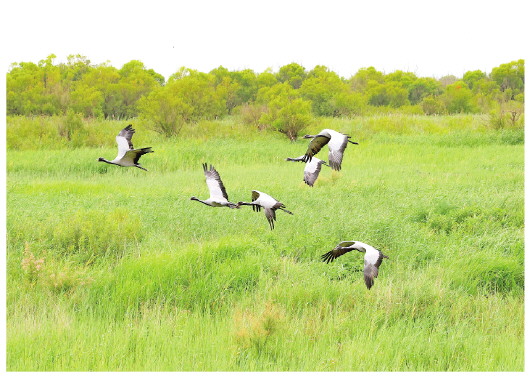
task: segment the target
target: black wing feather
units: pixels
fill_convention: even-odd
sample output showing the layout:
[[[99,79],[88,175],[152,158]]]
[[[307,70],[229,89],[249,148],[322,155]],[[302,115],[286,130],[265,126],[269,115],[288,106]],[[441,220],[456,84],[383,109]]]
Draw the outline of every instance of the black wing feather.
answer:
[[[329,142],[330,138],[324,135],[316,135],[311,141],[309,144],[308,148],[302,160],[302,161],[306,162],[311,161],[312,157],[318,153],[324,145],[325,145]]]
[[[132,124],[129,125],[121,130],[118,136],[125,137],[125,138],[127,141],[130,149],[134,149],[132,142],[132,137],[136,130],[132,128]]]

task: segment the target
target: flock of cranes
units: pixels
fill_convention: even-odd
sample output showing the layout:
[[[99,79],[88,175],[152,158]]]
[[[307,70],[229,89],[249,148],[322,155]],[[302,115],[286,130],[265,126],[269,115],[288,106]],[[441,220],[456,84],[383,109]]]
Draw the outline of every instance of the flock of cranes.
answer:
[[[308,186],[313,186],[320,172],[322,165],[329,166],[332,170],[340,171],[345,149],[349,143],[354,144],[359,143],[351,141],[349,136],[330,129],[325,129],[316,135],[304,135],[304,139],[311,139],[305,154],[297,158],[287,158],[286,161],[305,162],[304,175],[304,181]],[[203,169],[210,195],[208,199],[202,200],[192,195],[191,199],[212,207],[228,207],[232,209],[238,209],[242,206],[251,206],[255,212],[263,209],[272,231],[276,218],[276,210],[281,210],[289,214],[294,215],[291,211],[287,210],[285,205],[266,193],[256,190],[252,190],[252,202],[246,202],[240,201],[236,203],[230,202],[226,189],[217,170],[211,165],[203,164]],[[359,241],[341,241],[334,249],[322,255],[322,260],[327,263],[350,251],[358,251],[364,253],[364,279],[368,290],[372,287],[383,259],[388,257],[379,250],[369,245]],[[136,167],[148,171],[139,164],[139,159],[145,154],[155,152],[149,147],[134,149],[132,142],[132,137],[135,132],[131,125],[127,125],[115,138],[118,145],[118,156],[112,161],[99,157],[98,161],[123,167]],[[314,156],[327,144],[329,150],[328,157],[329,164]]]

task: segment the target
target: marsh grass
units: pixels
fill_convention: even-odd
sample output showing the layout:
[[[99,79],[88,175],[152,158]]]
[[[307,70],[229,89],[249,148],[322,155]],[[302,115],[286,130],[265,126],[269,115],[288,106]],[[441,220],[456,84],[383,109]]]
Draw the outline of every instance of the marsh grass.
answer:
[[[75,148],[60,146],[11,144],[7,154],[7,367],[9,371],[489,371],[522,371],[524,367],[524,223],[522,130],[484,130],[482,120],[467,116],[442,118],[382,116],[376,119],[344,120],[322,119],[323,125],[358,136],[360,145],[347,147],[342,172],[332,172],[325,166],[313,189],[303,184],[303,165],[285,162],[285,157],[302,155],[307,141],[290,142],[273,133],[255,131],[248,139],[227,121],[202,126],[222,134],[219,138],[190,134],[188,138],[165,141],[145,130],[138,132],[137,146],[151,144],[156,152],[142,159],[149,172],[97,163],[97,157],[115,155],[114,134],[124,123],[96,123],[84,126],[94,142]],[[232,201],[250,200],[252,188],[265,191],[285,204],[294,215],[278,213],[275,231],[271,231],[263,214],[246,209],[213,209],[188,199],[193,195],[205,199],[208,195],[201,166],[203,162],[211,163],[219,170]],[[350,253],[327,265],[319,258],[340,240],[365,240],[391,257],[383,263],[374,287],[368,292],[362,278],[362,254]],[[52,121],[16,119],[17,123]]]

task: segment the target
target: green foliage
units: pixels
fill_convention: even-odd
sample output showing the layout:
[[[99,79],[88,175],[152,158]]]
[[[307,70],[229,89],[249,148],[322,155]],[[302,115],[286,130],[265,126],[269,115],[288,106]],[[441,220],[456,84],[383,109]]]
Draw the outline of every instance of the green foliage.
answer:
[[[485,79],[487,77],[485,73],[479,70],[474,70],[476,71],[469,71],[464,74],[463,79],[463,80],[467,85],[470,89],[474,89],[476,83],[481,81]]]
[[[498,67],[493,68],[491,73],[491,77],[499,86],[501,91],[504,92],[509,91],[512,97],[520,93],[524,92],[524,59],[519,59],[521,60],[509,62],[511,63],[502,64]]]
[[[346,83],[342,81],[336,73],[329,71],[325,66],[317,66],[307,74],[309,75],[300,88],[300,93],[303,98],[311,101],[313,114],[317,116],[337,116],[341,114],[336,103],[337,97],[341,96],[342,102],[342,111],[346,112],[350,110],[350,106],[355,107],[350,101],[352,96],[348,96],[348,87]]]
[[[428,96],[435,96],[441,94],[442,92],[440,83],[436,80],[432,78],[418,78],[410,84],[408,88],[409,92],[409,100],[411,104],[417,104],[421,102],[425,98]]]
[[[388,74],[378,71],[373,67],[363,68],[346,81],[324,66],[318,65],[308,71],[297,63],[286,64],[274,73],[270,68],[259,74],[249,69],[231,71],[221,66],[205,74],[185,67],[172,74],[166,83],[163,77],[136,59],[126,63],[119,70],[105,63],[96,65],[82,55],[70,55],[66,64],[54,64],[55,54],[35,64],[29,62],[13,63],[7,75],[6,102],[8,115],[65,115],[69,109],[87,118],[128,119],[139,117],[150,122],[153,129],[167,136],[177,135],[184,125],[226,116],[243,106],[267,105],[273,96],[289,89],[299,90],[297,96],[310,101],[313,116],[326,116],[341,117],[389,113],[416,114],[421,108],[425,114],[490,113],[503,103],[513,101],[524,104],[524,59],[496,66],[489,75],[479,70],[466,72],[461,79],[451,74],[441,78],[417,77],[414,73],[397,70]]]
[[[447,86],[444,94],[442,97],[442,101],[444,101],[447,110],[449,114],[462,113],[473,113],[475,109],[472,102],[472,93],[464,81],[458,81],[454,83]]]
[[[267,112],[267,105],[249,104],[245,104],[239,108],[239,114],[243,123],[247,125],[250,125],[260,130],[266,127],[266,125],[262,124],[260,120],[263,114]]]
[[[169,137],[178,135],[185,123],[191,119],[192,107],[183,101],[181,97],[174,96],[171,90],[171,85],[158,89],[152,92],[146,97],[140,100],[139,105],[140,115],[140,119],[150,125],[153,130],[166,136]]]
[[[109,255],[119,258],[131,252],[129,248],[134,249],[136,243],[142,239],[142,232],[140,220],[133,214],[118,208],[109,212],[95,211],[78,211],[68,216],[61,222],[48,221],[49,232],[48,236],[49,240],[47,246],[57,253],[72,257],[76,261],[87,263],[92,262],[96,259]]]
[[[268,125],[287,136],[292,141],[296,140],[300,132],[306,128],[312,122],[311,109],[311,102],[298,97],[298,92],[285,84],[277,84],[269,93],[263,94],[264,98],[268,98],[267,111],[263,113],[259,120],[260,124]]]
[[[152,70],[147,70],[141,62],[134,60],[126,64],[119,70],[105,65],[93,66],[86,57],[79,55],[70,55],[66,64],[53,65],[55,55],[51,55],[45,60],[41,60],[37,66],[31,63],[15,63],[8,74],[7,79],[8,114],[29,115],[35,115],[39,114],[52,115],[65,114],[69,109],[82,114],[86,117],[127,118],[135,117],[137,113],[136,102],[143,96],[163,84],[163,77]]]
[[[296,63],[290,63],[290,64],[280,67],[277,77],[279,82],[289,84],[292,88],[296,89],[300,88],[303,82],[307,75],[304,67]]]
[[[60,136],[70,142],[73,139],[81,139],[86,136],[86,131],[81,117],[73,111],[69,110],[63,120],[58,126],[58,132]]]
[[[392,83],[379,84],[375,84],[371,85],[367,92],[368,98],[368,103],[375,106],[388,106],[396,108],[406,105],[409,103],[407,90],[399,85],[391,82]]]
[[[429,115],[437,115],[444,114],[445,112],[445,108],[444,104],[440,98],[438,97],[430,96],[426,96],[428,97],[423,98],[422,103],[421,103],[424,114]]]
[[[374,85],[375,82],[380,84],[384,82],[384,75],[382,72],[378,71],[373,67],[369,67],[367,68],[362,68],[350,79],[351,85],[354,91],[359,92],[363,92],[367,90],[370,85]]]
[[[333,104],[332,106],[334,109],[333,115],[342,117],[346,117],[359,116],[365,114],[365,109],[367,106],[367,101],[365,96],[359,93],[342,91],[342,92],[335,94],[333,98]]]
[[[512,101],[502,103],[496,108],[490,111],[489,116],[489,125],[494,129],[517,128],[524,128],[524,111],[522,102]]]

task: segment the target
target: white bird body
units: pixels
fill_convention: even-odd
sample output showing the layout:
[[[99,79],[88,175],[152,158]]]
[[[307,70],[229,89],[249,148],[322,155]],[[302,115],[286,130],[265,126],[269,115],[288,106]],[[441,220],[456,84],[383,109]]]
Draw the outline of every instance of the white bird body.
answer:
[[[359,144],[356,142],[349,141],[350,136],[338,132],[330,129],[323,129],[318,135],[305,135],[304,138],[312,138],[305,155],[303,161],[307,162],[312,160],[313,156],[317,154],[321,150],[323,146],[327,144],[329,151],[328,156],[329,164],[331,168],[338,171],[340,170],[344,152],[347,146],[348,142],[354,144]]]
[[[253,192],[258,193],[258,197],[252,202],[263,207],[267,208],[271,208],[279,202],[268,194],[255,190],[253,190]]]
[[[132,137],[135,132],[131,125],[129,125],[121,130],[119,134],[116,136],[116,140],[118,147],[118,153],[115,159],[110,161],[103,158],[99,158],[98,161],[107,162],[105,163],[116,165],[123,167],[132,167],[132,166],[148,171],[139,164],[140,157],[145,154],[154,152],[150,147],[134,149],[132,142]]]
[[[308,186],[313,186],[321,170],[321,165],[328,165],[326,162],[315,157],[312,158],[312,159],[306,162],[304,169],[304,181]],[[293,161],[297,162],[300,161],[304,162],[304,155],[297,158],[287,158],[286,161]]]
[[[275,211],[279,209],[287,213],[292,215],[293,213],[285,209],[285,205],[267,194],[253,189],[252,194],[252,202],[238,202],[238,207],[242,205],[247,205],[252,206],[254,211],[259,211],[264,208],[265,215],[269,223],[271,230],[274,229],[274,221],[276,220],[276,216]]]
[[[238,206],[228,200],[228,196],[226,190],[222,181],[219,174],[211,164],[209,170],[206,163],[203,163],[203,168],[206,179],[206,183],[209,189],[210,197],[205,200],[201,200],[196,197],[191,197],[190,200],[195,200],[203,203],[209,206],[214,207],[222,207],[224,206],[232,208],[237,208]]]
[[[322,256],[322,260],[327,263],[332,261],[342,255],[353,250],[356,250],[364,253],[364,270],[363,268],[365,284],[369,290],[373,286],[374,280],[378,275],[379,266],[381,265],[383,258],[388,258],[388,256],[384,255],[381,251],[365,243],[358,241],[342,241],[332,250],[323,255]]]

